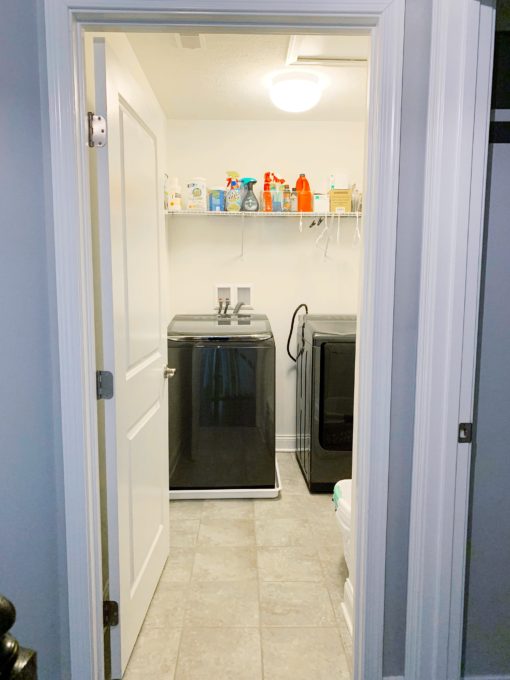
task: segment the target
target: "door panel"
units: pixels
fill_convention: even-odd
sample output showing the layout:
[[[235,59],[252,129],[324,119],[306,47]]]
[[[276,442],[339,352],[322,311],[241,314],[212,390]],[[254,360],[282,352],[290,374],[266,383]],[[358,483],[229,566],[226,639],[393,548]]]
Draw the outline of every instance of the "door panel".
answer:
[[[128,364],[130,368],[160,348],[161,309],[160,292],[160,275],[159,266],[154,269],[154,263],[158,264],[159,242],[157,152],[157,144],[153,132],[144,125],[143,121],[120,100],[119,104],[120,126],[123,161],[121,166],[123,191],[125,207],[125,232],[127,312]]]
[[[104,369],[115,371],[115,399],[105,403],[105,441],[108,497],[109,597],[119,602],[120,625],[111,629],[112,675],[117,678],[122,676],[168,555],[168,402],[163,370],[166,360],[166,329],[161,259],[165,251],[160,160],[164,152],[165,119],[151,90],[141,74],[136,72],[137,63],[124,36],[110,36],[94,40],[94,58],[96,109],[107,114],[108,144],[97,153],[98,195],[98,219],[100,236],[101,284]]]

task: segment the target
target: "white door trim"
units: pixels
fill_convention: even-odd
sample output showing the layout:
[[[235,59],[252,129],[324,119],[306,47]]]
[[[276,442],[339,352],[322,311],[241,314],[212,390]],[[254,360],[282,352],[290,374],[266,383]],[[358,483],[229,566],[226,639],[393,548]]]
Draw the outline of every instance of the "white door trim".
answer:
[[[134,22],[142,19],[139,7],[154,21],[161,21],[172,22],[222,24],[268,26],[292,26],[295,32],[312,25],[332,30],[342,25],[364,27],[373,33],[366,191],[369,199],[365,204],[365,231],[371,234],[364,250],[364,283],[359,341],[359,366],[358,471],[356,541],[357,546],[354,667],[356,680],[382,679],[382,641],[383,637],[387,491],[391,389],[391,371],[402,69],[404,0],[316,0],[312,11],[307,0],[254,0],[246,12],[240,10],[238,0],[223,0],[219,14],[215,0],[186,0],[186,7],[176,0],[45,0],[46,47],[50,112],[52,176],[60,366],[71,660],[73,680],[103,680],[101,567],[97,456],[97,433],[94,376],[95,369],[92,276],[85,144],[85,119],[77,120],[84,96],[80,78],[83,73],[79,46],[81,22]]]
[[[452,680],[459,678],[462,647],[464,580],[471,444],[457,442],[459,422],[473,422],[473,405],[480,273],[483,227],[485,180],[487,162],[495,7],[472,0],[435,0],[433,11],[425,198],[417,369],[416,404],[406,637],[406,677],[415,680]]]

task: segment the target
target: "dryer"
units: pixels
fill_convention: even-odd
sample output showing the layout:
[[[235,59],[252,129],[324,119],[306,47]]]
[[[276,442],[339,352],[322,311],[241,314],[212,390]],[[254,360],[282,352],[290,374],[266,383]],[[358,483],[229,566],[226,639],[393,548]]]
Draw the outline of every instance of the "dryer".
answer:
[[[335,482],[352,477],[352,454],[355,358],[356,348],[356,317],[349,315],[317,315],[307,314],[300,317],[297,335],[298,340],[296,402],[297,459],[310,491],[315,492],[332,492]]]

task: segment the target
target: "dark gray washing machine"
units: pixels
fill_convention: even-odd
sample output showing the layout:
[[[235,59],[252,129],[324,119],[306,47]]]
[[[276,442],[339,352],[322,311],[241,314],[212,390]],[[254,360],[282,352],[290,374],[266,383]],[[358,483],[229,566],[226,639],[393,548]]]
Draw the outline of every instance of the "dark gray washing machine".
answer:
[[[275,345],[271,328],[266,315],[176,315],[168,327],[168,366],[176,369],[175,375],[169,382],[169,438],[170,490],[201,490],[271,488],[275,487]]]
[[[297,332],[297,397],[296,404],[297,458],[310,492],[331,492],[336,481],[352,477],[352,454],[355,358],[356,348],[356,316],[306,314],[301,316]]]

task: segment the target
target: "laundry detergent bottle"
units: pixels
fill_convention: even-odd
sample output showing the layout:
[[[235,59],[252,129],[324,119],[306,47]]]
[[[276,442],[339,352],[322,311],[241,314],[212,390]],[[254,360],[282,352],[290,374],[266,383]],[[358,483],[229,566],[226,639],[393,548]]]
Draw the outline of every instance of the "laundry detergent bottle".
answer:
[[[313,212],[313,197],[312,193],[310,189],[309,183],[304,173],[301,173],[296,183],[296,188],[298,199],[298,212]]]
[[[254,193],[253,187],[257,180],[253,178],[244,178],[241,180],[245,189],[243,196],[241,208],[242,211],[251,212],[255,212],[259,210],[259,202]]]

